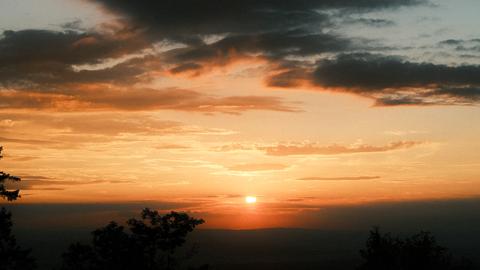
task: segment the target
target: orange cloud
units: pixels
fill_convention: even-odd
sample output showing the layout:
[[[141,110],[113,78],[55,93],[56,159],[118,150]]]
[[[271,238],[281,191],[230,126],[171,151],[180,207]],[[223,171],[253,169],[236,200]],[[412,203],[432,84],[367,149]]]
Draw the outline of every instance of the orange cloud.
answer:
[[[332,155],[343,154],[364,153],[385,152],[389,151],[410,148],[422,144],[421,142],[409,141],[401,141],[397,142],[393,142],[382,146],[376,146],[364,144],[349,146],[345,146],[336,144],[330,145],[320,145],[316,143],[300,143],[280,144],[273,146],[262,146],[256,148],[265,151],[266,154],[274,156],[304,155]]]
[[[157,149],[162,150],[179,149],[189,149],[190,147],[185,145],[172,143],[164,143],[166,144],[161,144],[154,147]]]
[[[114,180],[110,181],[106,180],[89,180],[85,181],[63,180],[57,180],[49,177],[41,176],[27,176],[22,178],[22,181],[10,183],[9,182],[8,187],[12,189],[31,190],[62,190],[70,186],[86,185],[105,184],[118,184],[131,183],[131,181],[125,180]]]
[[[358,176],[330,177],[319,177],[315,176],[313,177],[305,177],[297,179],[297,180],[306,181],[352,181],[369,180],[373,180],[381,178],[380,176]]]
[[[286,112],[297,112],[301,110],[285,102],[281,98],[273,96],[233,96],[221,97],[204,94],[197,91],[173,88],[160,90],[144,88],[138,89],[112,88],[108,85],[77,85],[74,90],[61,93],[46,93],[34,91],[22,91],[18,90],[0,91],[1,109],[31,109],[53,111],[105,111],[112,110],[135,111],[168,110],[187,111],[209,113],[217,113],[238,114],[242,112],[254,110],[266,110]]]

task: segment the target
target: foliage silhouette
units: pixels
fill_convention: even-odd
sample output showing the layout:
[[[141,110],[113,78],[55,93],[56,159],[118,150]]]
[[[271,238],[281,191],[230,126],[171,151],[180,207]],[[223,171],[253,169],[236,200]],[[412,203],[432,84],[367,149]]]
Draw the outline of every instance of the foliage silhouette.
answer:
[[[362,270],[424,270],[428,269],[443,270],[461,270],[474,269],[469,261],[463,259],[459,262],[454,261],[453,257],[446,248],[438,245],[434,237],[431,233],[422,231],[421,232],[403,240],[398,237],[393,237],[388,233],[382,235],[378,227],[374,227],[370,232],[369,238],[366,243],[366,249],[361,250],[360,253],[365,262],[357,269]]]
[[[91,245],[86,245],[78,243],[72,244],[62,256],[63,261],[61,270],[99,270],[114,269],[118,270],[129,269],[151,270],[164,269],[168,270],[181,269],[182,261],[189,258],[191,254],[182,257],[176,256],[176,250],[185,244],[187,235],[197,226],[205,222],[201,219],[195,219],[184,213],[171,212],[162,216],[158,212],[145,208],[141,214],[141,219],[131,219],[127,221],[128,230],[114,222],[110,222],[107,226],[98,229],[92,232],[93,239]],[[198,269],[208,269],[207,265]]]
[[[12,233],[12,228],[13,224],[11,218],[11,213],[7,211],[3,206],[0,210],[0,270],[26,270],[35,269],[35,260],[30,256],[31,250],[23,249],[19,247],[15,238]],[[6,190],[3,183],[7,180],[20,181],[20,178],[8,174],[0,171],[0,199],[6,199],[10,201],[16,200],[19,196],[19,190],[11,191]],[[2,158],[1,153],[4,148],[0,146],[0,159]]]
[[[18,181],[22,180],[19,177],[13,176],[7,173],[0,171],[0,198],[6,199],[10,201],[16,200],[19,196],[19,190],[11,191],[6,188],[4,183],[7,181]],[[2,154],[3,148],[4,147],[0,146],[0,159],[4,158],[3,157]]]

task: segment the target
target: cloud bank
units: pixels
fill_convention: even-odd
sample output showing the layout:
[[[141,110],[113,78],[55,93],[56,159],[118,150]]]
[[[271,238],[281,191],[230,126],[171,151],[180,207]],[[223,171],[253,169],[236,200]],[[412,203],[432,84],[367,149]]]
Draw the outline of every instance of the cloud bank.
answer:
[[[209,113],[240,113],[251,110],[269,110],[285,112],[295,112],[300,110],[277,96],[243,96],[236,94],[230,96],[214,97],[195,90],[152,87],[152,82],[161,77],[192,75],[198,76],[220,66],[225,66],[240,59],[258,59],[268,66],[264,75],[266,86],[288,88],[307,86],[314,90],[331,90],[359,95],[373,99],[377,106],[412,105],[469,105],[479,103],[479,66],[462,64],[455,66],[413,61],[404,56],[391,56],[388,47],[366,37],[354,37],[334,31],[339,24],[361,24],[367,27],[391,27],[395,22],[380,18],[362,17],[373,12],[403,8],[411,9],[430,4],[425,0],[364,1],[344,0],[340,1],[326,0],[277,1],[265,0],[229,1],[225,2],[188,0],[160,2],[154,1],[135,2],[131,1],[89,0],[91,4],[99,5],[103,11],[115,15],[117,20],[88,30],[78,26],[80,22],[65,24],[62,31],[31,29],[16,31],[6,30],[0,37],[0,109],[29,109],[62,111],[103,110],[176,110]],[[436,45],[459,51],[477,52],[479,39],[464,40],[451,39],[440,42]]]

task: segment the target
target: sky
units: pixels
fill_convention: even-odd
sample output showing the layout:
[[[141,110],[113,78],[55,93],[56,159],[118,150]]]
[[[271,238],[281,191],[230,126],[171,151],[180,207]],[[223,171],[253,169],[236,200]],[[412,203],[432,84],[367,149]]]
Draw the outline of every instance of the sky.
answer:
[[[22,181],[9,187],[21,189],[23,204],[133,203],[138,204],[154,202],[208,218],[206,226],[226,228],[311,227],[312,216],[325,207],[382,203],[477,198],[480,188],[480,57],[479,2],[475,0],[363,0],[283,0],[204,1],[190,0],[165,1],[89,0],[2,0],[0,6],[0,142],[4,149],[3,170],[21,177]],[[257,197],[255,203],[246,204],[245,196]]]

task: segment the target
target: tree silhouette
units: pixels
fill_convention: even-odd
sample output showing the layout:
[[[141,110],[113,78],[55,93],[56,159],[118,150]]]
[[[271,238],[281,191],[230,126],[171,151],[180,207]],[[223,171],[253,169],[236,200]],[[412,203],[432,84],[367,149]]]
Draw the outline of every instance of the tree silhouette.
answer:
[[[472,269],[472,265],[468,261],[463,259],[460,263],[456,263],[451,255],[446,248],[438,245],[434,237],[431,233],[423,231],[403,240],[398,237],[392,237],[390,233],[381,234],[379,228],[375,227],[370,231],[370,235],[366,243],[366,249],[361,250],[360,253],[365,262],[357,269],[362,270],[423,270],[427,269],[444,270],[463,270]]]
[[[3,206],[0,210],[0,270],[28,270],[35,269],[35,260],[30,256],[31,251],[29,250],[20,248],[17,243],[16,239],[12,233],[12,228],[13,224],[11,220],[11,213],[7,211]],[[7,180],[20,181],[20,178],[8,174],[0,171],[0,199],[6,199],[10,201],[16,200],[19,196],[19,190],[11,191],[6,190],[3,183]],[[0,157],[2,159],[1,152],[4,148],[0,146]]]
[[[20,181],[20,177],[13,176],[7,173],[0,171],[0,198],[6,199],[10,201],[16,200],[19,196],[19,190],[11,191],[6,189],[5,184],[3,184],[7,181]],[[2,154],[3,148],[4,147],[0,146],[0,159],[4,158],[3,157]]]
[[[163,269],[167,270],[180,269],[182,261],[190,256],[178,257],[175,251],[185,244],[186,237],[198,225],[203,224],[203,220],[193,218],[184,213],[172,212],[162,216],[158,212],[145,208],[141,214],[141,219],[131,219],[127,221],[128,230],[112,221],[106,226],[92,232],[93,239],[91,245],[86,245],[78,243],[72,244],[62,256],[63,262],[61,270],[98,270],[115,269],[119,270],[133,269],[152,270]],[[205,265],[201,269],[209,269]]]

